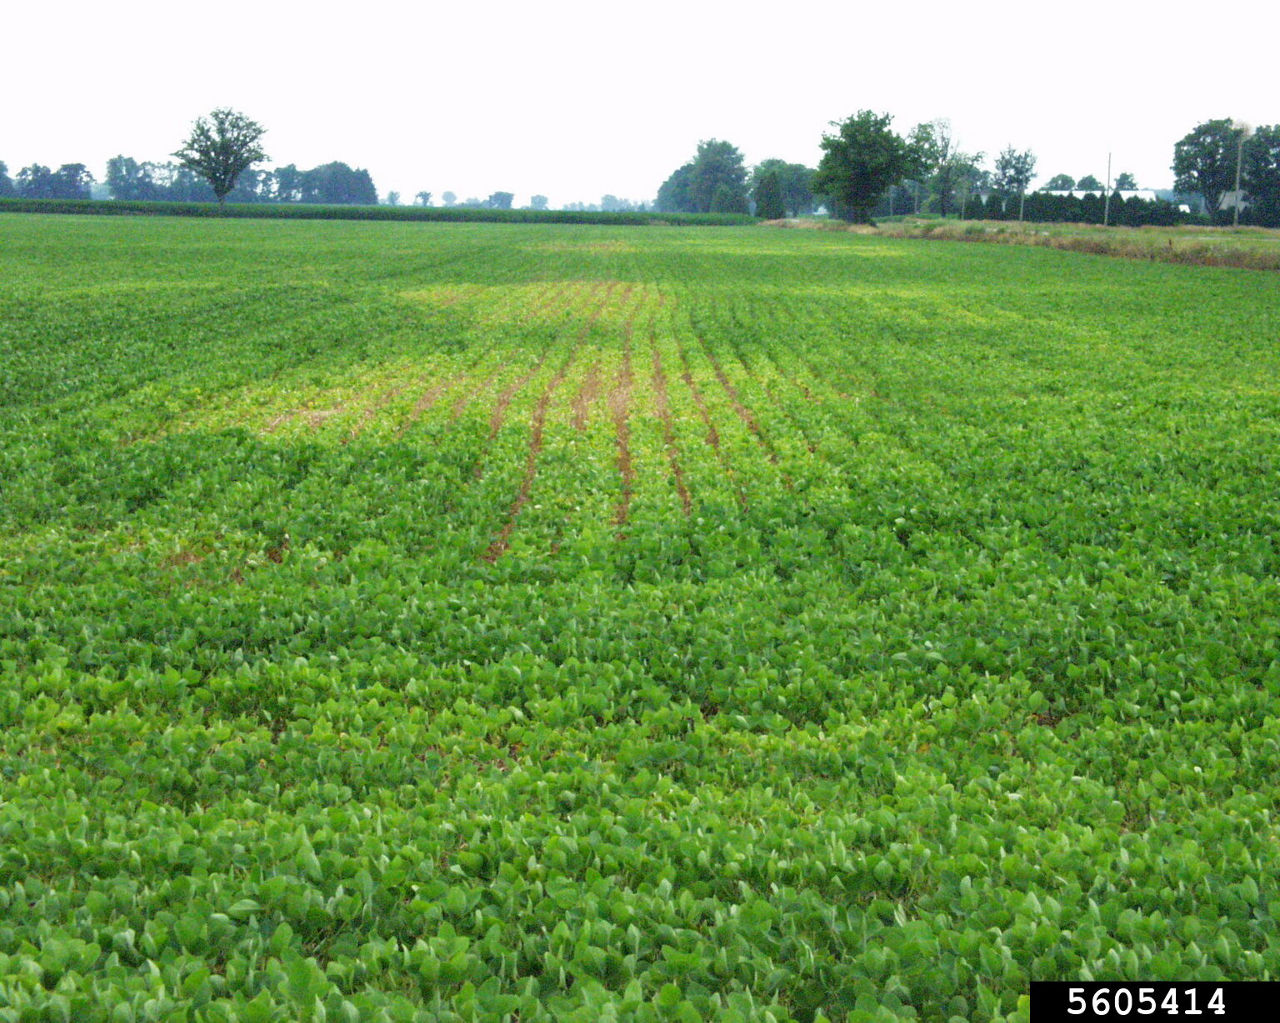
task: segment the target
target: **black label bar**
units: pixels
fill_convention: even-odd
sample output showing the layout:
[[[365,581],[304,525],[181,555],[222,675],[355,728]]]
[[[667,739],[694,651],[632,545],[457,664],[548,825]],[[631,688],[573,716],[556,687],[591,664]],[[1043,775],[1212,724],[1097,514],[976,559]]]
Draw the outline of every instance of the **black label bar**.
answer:
[[[1212,982],[1196,981],[1178,982],[1034,981],[1030,983],[1031,1023],[1091,1023],[1095,1021],[1178,1021],[1182,1023],[1240,1023],[1276,1018],[1280,1010],[1280,982],[1263,981],[1249,982]]]

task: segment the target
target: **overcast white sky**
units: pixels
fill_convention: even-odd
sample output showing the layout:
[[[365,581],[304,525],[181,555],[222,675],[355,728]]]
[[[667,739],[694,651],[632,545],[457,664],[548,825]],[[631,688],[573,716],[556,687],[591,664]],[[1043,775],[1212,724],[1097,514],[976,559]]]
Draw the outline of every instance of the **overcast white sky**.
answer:
[[[1277,76],[1280,2],[1243,0],[1217,8],[1136,0],[1119,9],[1063,3],[1050,5],[993,0],[976,5],[928,0],[868,7],[852,2],[769,3],[679,0],[614,5],[593,0],[489,1],[472,8],[435,2],[286,0],[220,6],[167,0],[63,1],[53,6],[7,4],[0,20],[0,61],[7,95],[0,109],[0,156],[13,176],[22,165],[84,162],[101,179],[109,156],[162,161],[179,146],[195,117],[221,105],[240,109],[267,127],[268,166],[290,163],[306,168],[335,159],[369,169],[380,192],[454,191],[460,199],[500,190],[549,196],[553,206],[603,195],[650,200],[668,174],[692,155],[700,138],[721,138],[738,145],[749,164],[774,156],[815,165],[826,125],[864,108],[894,114],[894,128],[904,133],[917,121],[948,117],[963,148],[994,155],[1007,144],[1036,153],[1040,182],[1057,173],[1105,175],[1107,152],[1113,152],[1113,172],[1130,170],[1144,187],[1169,187],[1173,143],[1199,122],[1214,116],[1280,124],[1280,83]]]

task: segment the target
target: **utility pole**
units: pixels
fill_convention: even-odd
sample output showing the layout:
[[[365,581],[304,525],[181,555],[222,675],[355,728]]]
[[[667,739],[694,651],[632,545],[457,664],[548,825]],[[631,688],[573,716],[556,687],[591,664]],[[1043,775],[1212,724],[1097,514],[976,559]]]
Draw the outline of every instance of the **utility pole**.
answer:
[[[1235,193],[1233,199],[1233,227],[1239,227],[1239,213],[1241,201],[1241,170],[1243,145],[1251,130],[1249,124],[1233,121],[1233,127],[1238,133],[1237,160],[1235,178]]]
[[[1109,208],[1111,189],[1111,159],[1112,155],[1109,151],[1107,160],[1106,187],[1104,202],[1104,227],[1109,225]]]

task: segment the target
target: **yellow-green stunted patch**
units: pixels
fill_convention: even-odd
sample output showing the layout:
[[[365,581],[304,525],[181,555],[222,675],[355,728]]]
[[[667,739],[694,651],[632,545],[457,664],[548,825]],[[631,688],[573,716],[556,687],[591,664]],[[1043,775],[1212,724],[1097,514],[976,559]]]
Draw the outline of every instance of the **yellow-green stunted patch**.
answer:
[[[622,322],[634,316],[644,302],[657,300],[657,289],[641,282],[615,279],[552,279],[518,284],[479,286],[440,285],[396,293],[398,298],[431,310],[451,310],[462,322],[460,329],[473,332],[524,326],[562,327],[567,323]]]
[[[619,239],[593,240],[588,238],[581,240],[561,240],[541,243],[532,247],[531,251],[541,253],[558,253],[592,255],[610,255],[635,253],[641,251],[637,246]]]

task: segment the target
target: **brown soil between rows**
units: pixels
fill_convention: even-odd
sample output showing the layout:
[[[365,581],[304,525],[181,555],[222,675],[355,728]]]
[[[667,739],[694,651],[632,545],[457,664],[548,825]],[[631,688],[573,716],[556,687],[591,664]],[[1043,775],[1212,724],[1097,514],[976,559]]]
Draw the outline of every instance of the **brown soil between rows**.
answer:
[[[691,512],[691,498],[685,482],[682,468],[679,459],[675,435],[668,402],[666,377],[652,332],[650,338],[652,346],[652,388],[655,406],[662,428],[668,459],[682,507],[686,516]]]
[[[601,365],[598,359],[591,366],[573,400],[572,409],[572,426],[579,432],[585,431],[589,424],[592,408],[598,399],[601,391]]]
[[[630,318],[624,327],[623,350],[623,361],[617,380],[608,397],[608,403],[615,426],[618,468],[621,479],[621,495],[615,511],[614,523],[621,528],[627,521],[634,483],[634,472],[631,459],[629,414],[633,384],[632,360],[632,344],[633,326]]]
[[[574,340],[571,350],[547,385],[539,399],[532,416],[530,441],[523,478],[504,525],[483,556],[490,563],[496,562],[508,548],[519,514],[528,501],[537,470],[537,461],[543,447],[546,416],[551,397],[563,381],[583,342],[602,314],[605,306],[618,282],[611,281],[602,289],[595,289],[601,300]],[[548,350],[543,353],[534,369],[520,382],[522,387],[547,357]],[[494,422],[500,427],[501,419],[491,419],[492,433],[498,432]],[[624,300],[630,295],[632,288],[629,284],[623,295]],[[478,476],[482,470],[482,463],[476,467]]]
[[[537,461],[543,447],[546,414],[552,396],[564,379],[577,351],[576,344],[546,387],[540,397],[532,417],[532,427],[524,474],[516,497],[508,513],[507,519],[500,533],[492,542],[484,555],[484,559],[491,563],[496,562],[508,548],[519,514],[529,499],[537,469]]]

